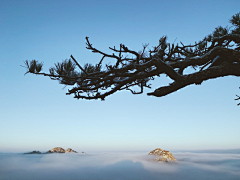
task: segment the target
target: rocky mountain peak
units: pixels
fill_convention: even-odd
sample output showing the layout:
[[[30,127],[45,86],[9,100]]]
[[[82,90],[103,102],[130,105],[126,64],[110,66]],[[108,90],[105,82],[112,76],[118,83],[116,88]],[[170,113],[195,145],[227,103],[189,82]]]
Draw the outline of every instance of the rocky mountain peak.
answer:
[[[56,147],[51,150],[49,150],[49,152],[56,153],[65,153],[65,149],[64,149],[60,147]]]
[[[171,152],[164,150],[163,150],[160,148],[156,148],[156,149],[150,152],[149,155],[152,155],[159,156],[153,160],[156,162],[160,162],[158,161],[167,162],[165,163],[170,162],[177,162],[177,161],[174,156],[173,156]]]
[[[74,150],[70,148],[69,148],[66,150],[60,147],[57,147],[53,148],[54,149],[48,151],[48,153],[73,153],[71,152],[76,153],[78,152]]]
[[[39,151],[35,151],[37,150],[27,153],[23,153],[26,154],[42,154],[57,153],[76,153],[78,152],[74,150],[70,148],[69,148],[66,150],[60,147],[57,147],[53,148],[53,149],[46,152],[42,153]]]
[[[66,153],[71,152],[76,153],[78,152],[70,148],[69,148],[64,152]]]

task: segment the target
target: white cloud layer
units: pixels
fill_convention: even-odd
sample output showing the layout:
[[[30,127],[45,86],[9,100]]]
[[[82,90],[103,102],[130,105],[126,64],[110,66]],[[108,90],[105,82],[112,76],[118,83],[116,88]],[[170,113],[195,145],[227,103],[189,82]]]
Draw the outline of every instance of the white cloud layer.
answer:
[[[179,163],[175,164],[171,164],[155,163],[151,161],[154,157],[143,153],[135,152],[137,153],[90,153],[85,155],[83,154],[54,154],[36,155],[32,154],[28,155],[18,154],[0,154],[0,179],[9,180],[43,180],[41,179],[62,180],[68,179],[75,180],[89,180],[116,180],[120,179],[133,180],[147,180],[145,179],[154,180],[173,180],[177,179],[192,180],[203,180],[208,179],[215,180],[236,180],[240,179],[240,154],[199,153],[173,153]]]

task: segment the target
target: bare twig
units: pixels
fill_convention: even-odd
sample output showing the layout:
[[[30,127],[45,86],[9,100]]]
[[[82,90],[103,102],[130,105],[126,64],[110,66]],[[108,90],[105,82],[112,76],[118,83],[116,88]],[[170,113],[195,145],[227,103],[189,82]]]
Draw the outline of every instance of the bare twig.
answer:
[[[72,55],[69,57],[71,57],[79,68],[87,75],[89,74],[80,66],[80,65]]]

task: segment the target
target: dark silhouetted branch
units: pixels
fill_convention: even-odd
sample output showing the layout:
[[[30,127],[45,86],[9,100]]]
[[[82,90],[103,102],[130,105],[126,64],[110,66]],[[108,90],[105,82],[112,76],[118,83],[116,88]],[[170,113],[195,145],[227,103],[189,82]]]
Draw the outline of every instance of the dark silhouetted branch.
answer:
[[[167,43],[167,36],[160,37],[158,44],[151,49],[147,51],[146,48],[148,44],[143,45],[142,51],[134,51],[123,44],[119,44],[119,50],[114,46],[108,48],[114,52],[111,54],[105,53],[92,46],[87,36],[86,39],[86,48],[93,52],[101,55],[102,57],[96,65],[86,64],[82,67],[73,56],[68,60],[55,64],[56,68],[49,68],[49,74],[40,72],[42,69],[42,64],[35,60],[29,61],[25,61],[25,67],[28,73],[47,76],[54,80],[58,80],[63,84],[73,86],[68,91],[67,95],[73,94],[76,99],[99,99],[103,100],[108,96],[118,91],[128,90],[133,94],[139,94],[143,93],[145,88],[151,88],[150,82],[162,74],[167,75],[173,82],[169,85],[160,87],[146,95],[161,97],[179,90],[187,86],[194,84],[198,85],[207,80],[227,76],[240,76],[240,23],[240,15],[234,15],[234,20],[230,21],[236,27],[231,31],[220,26],[216,28],[213,33],[205,37],[200,41],[192,45],[185,45],[181,41],[179,45]],[[112,59],[113,61],[102,66],[106,57]],[[193,68],[191,73],[186,74],[185,70],[190,67]],[[75,64],[79,67],[80,71],[75,70]],[[240,96],[237,96],[236,100],[240,100]],[[73,65],[71,59],[75,62]]]

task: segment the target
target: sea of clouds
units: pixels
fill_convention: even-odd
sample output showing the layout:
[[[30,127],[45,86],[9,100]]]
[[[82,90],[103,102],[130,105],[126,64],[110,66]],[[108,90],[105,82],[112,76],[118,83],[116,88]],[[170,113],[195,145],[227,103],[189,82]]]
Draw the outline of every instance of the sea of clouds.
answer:
[[[156,163],[152,162],[154,157],[145,152],[118,152],[112,153],[106,152],[104,153],[70,154],[28,154],[26,155],[18,153],[0,153],[0,180],[67,180],[65,179],[74,180],[240,180],[240,153],[227,153],[185,152],[174,152],[173,154],[179,163],[173,164]]]

